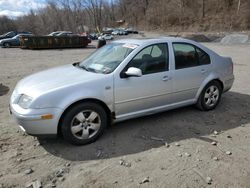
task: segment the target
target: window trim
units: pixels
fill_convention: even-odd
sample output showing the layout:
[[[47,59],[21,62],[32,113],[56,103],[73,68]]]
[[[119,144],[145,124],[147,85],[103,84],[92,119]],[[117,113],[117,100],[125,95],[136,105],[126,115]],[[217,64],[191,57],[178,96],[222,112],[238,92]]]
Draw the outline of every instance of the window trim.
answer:
[[[180,70],[182,69],[195,67],[207,65],[211,64],[211,59],[209,54],[199,47],[191,43],[185,42],[172,42],[172,46],[174,54],[174,58],[175,62],[174,64],[175,70]],[[181,44],[193,46],[195,50],[195,55],[198,60],[198,65],[195,66],[185,67],[177,69],[176,68],[176,61],[175,57],[177,56],[175,56],[176,52],[175,54],[174,44]],[[202,52],[206,54],[209,58],[209,63],[207,64],[201,64],[200,60],[197,50],[198,49]]]
[[[125,73],[128,68],[128,66],[135,57],[142,51],[147,48],[155,45],[164,44],[166,45],[166,49],[168,54],[168,56],[166,60],[166,65],[165,69],[167,70],[161,71],[162,72],[165,72],[171,70],[169,69],[170,65],[169,60],[170,60],[169,56],[170,54],[168,42],[161,42],[163,43],[159,43],[151,44],[147,46],[146,46],[133,56],[133,57],[122,70],[120,73],[120,78],[127,78],[127,75],[126,77]],[[154,73],[148,73],[150,74],[145,74],[141,76],[152,74],[156,74]],[[151,50],[151,54],[153,49],[153,47]],[[159,72],[157,72],[155,73],[161,73]]]

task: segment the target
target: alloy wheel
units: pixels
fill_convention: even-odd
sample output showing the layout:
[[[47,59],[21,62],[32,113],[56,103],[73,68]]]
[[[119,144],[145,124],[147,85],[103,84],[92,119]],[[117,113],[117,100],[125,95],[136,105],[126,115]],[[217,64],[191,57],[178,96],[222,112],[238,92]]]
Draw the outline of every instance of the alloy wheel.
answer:
[[[74,117],[71,122],[71,131],[74,137],[75,136],[77,138],[82,140],[92,138],[97,133],[101,126],[101,120],[100,115],[96,112],[92,110],[86,110],[81,112],[80,112],[74,116]]]
[[[210,85],[212,86],[208,87],[206,91],[204,96],[205,104],[210,107],[211,107],[217,104],[217,101],[218,103],[220,93],[218,87],[214,85]]]

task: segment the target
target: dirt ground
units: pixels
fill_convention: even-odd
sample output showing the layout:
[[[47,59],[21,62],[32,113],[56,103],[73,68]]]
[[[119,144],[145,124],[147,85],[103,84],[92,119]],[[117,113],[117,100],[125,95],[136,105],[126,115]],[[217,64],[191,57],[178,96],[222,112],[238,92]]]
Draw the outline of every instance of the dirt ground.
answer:
[[[44,187],[63,187],[68,188],[103,187],[107,188],[116,187],[176,187],[181,188],[192,187],[210,187],[227,188],[250,187],[250,64],[249,56],[250,45],[224,45],[213,43],[204,44],[222,55],[231,56],[235,62],[234,69],[236,79],[232,89],[223,95],[221,103],[214,111],[202,112],[192,107],[187,107],[150,116],[127,121],[111,126],[97,142],[84,146],[73,146],[68,144],[60,138],[54,139],[38,139],[34,137],[25,135],[19,128],[9,114],[8,103],[10,96],[17,82],[26,75],[55,66],[76,62],[82,59],[95,49],[91,46],[86,49],[42,50],[0,49],[0,183],[0,187],[24,187],[34,181],[40,181]],[[214,141],[218,145],[211,145]]]

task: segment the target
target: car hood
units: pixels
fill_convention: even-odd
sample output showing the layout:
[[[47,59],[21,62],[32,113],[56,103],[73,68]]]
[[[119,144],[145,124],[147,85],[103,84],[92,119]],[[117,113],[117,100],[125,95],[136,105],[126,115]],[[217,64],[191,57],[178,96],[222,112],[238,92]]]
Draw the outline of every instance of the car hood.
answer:
[[[49,69],[45,71],[39,72],[24,78],[17,84],[16,89],[17,93],[20,94],[25,94],[34,97],[38,96],[44,93],[74,85],[89,83],[92,81],[105,77],[105,74],[99,74],[91,72],[89,72],[79,68],[72,65],[64,65],[66,66],[62,66],[55,68]]]
[[[4,38],[6,39],[1,39],[0,42],[10,42],[15,40],[16,39],[8,38]]]

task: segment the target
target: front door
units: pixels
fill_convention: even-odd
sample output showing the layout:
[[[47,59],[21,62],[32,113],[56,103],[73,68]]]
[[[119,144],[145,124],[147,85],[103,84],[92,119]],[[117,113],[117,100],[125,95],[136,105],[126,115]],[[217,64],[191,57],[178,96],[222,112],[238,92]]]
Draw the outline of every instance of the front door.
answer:
[[[117,118],[121,118],[127,116],[143,113],[168,104],[171,102],[170,100],[172,89],[172,76],[169,70],[169,57],[168,46],[165,43],[150,45],[139,52],[128,64],[125,68],[124,72],[130,67],[134,67],[138,68],[142,70],[142,77],[124,77],[120,76],[115,78],[114,84],[115,109]]]

